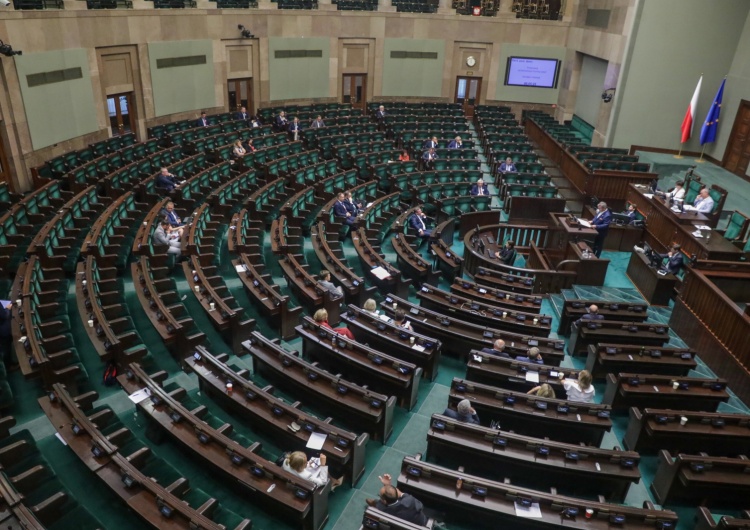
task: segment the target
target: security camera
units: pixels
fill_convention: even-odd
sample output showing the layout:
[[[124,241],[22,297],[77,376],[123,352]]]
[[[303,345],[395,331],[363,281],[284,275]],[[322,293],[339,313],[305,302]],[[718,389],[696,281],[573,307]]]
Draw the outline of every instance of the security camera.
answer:
[[[9,1],[11,0],[0,0],[0,6],[5,7],[9,6],[11,2]]]
[[[22,55],[22,51],[18,50],[19,51],[14,51],[11,45],[7,44],[0,40],[0,54],[9,57],[16,55]],[[6,1],[8,0],[0,0],[0,2]]]

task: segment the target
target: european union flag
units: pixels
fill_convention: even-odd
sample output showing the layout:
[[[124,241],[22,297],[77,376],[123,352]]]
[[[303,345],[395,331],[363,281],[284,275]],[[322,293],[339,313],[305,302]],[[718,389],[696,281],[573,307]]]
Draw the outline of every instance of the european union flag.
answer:
[[[700,136],[700,143],[701,145],[715,141],[719,122],[720,112],[726,78],[724,79],[721,84],[701,129]]]

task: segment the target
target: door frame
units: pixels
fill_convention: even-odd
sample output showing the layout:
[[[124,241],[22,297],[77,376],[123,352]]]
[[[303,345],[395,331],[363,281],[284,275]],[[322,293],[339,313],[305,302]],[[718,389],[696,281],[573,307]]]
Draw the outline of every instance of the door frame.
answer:
[[[721,163],[721,167],[725,168],[730,155],[732,141],[736,134],[739,124],[739,117],[746,107],[750,113],[750,100],[741,99],[735,116],[731,132],[726,145],[724,154]],[[746,142],[750,143],[750,133]],[[745,176],[737,172],[732,172],[738,175]]]
[[[236,88],[235,91],[240,96],[236,98],[240,106],[233,108],[229,105],[229,91],[230,83],[238,82],[246,82],[247,86],[248,104],[246,107],[249,115],[255,115],[256,106],[254,90],[254,77],[244,77],[240,78],[226,79],[226,86],[227,104],[229,112],[238,112],[243,105],[242,104],[241,91]]]
[[[473,116],[473,109],[478,106],[481,98],[481,95],[483,76],[475,76],[457,75],[456,77],[454,93],[454,103],[458,103],[458,93],[460,80],[465,79],[467,82],[467,93],[469,88],[471,80],[478,80],[477,92],[474,105],[471,108],[471,113],[468,112],[467,105],[468,97],[463,98],[462,106],[465,115],[469,118]]]
[[[355,103],[350,103],[353,108],[360,109],[364,114],[367,109],[367,91],[368,73],[342,73],[342,90],[341,95],[343,103],[344,91],[344,87],[346,84],[347,80],[350,80],[350,94],[354,93],[354,89],[356,85],[353,80],[357,77],[362,77],[362,92],[363,98]]]
[[[128,114],[130,123],[130,132],[134,134],[138,140],[138,133],[136,125],[137,119],[137,115],[135,101],[135,91],[130,91],[113,94],[107,94],[106,97],[107,102],[111,98],[115,99],[116,116],[118,117],[118,130],[122,123],[119,102],[119,98],[123,96],[127,99]],[[115,135],[113,131],[113,136],[117,136],[127,134],[124,130]],[[112,119],[109,116],[109,108],[107,108],[108,118]],[[110,120],[110,130],[113,128]]]

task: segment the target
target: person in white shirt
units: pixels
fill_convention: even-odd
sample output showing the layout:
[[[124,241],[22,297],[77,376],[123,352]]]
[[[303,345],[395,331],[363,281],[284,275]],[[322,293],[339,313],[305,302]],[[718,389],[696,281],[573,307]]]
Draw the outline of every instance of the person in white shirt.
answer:
[[[595,395],[595,390],[592,384],[592,377],[590,372],[586,370],[582,370],[578,375],[577,380],[565,378],[563,373],[560,373],[560,378],[562,379],[562,383],[567,395],[567,400],[577,402],[592,403]]]
[[[677,181],[674,188],[670,191],[665,194],[665,198],[668,200],[671,200],[675,202],[680,202],[684,200],[685,194],[684,184],[683,181]]]
[[[707,188],[700,189],[699,195],[696,199],[694,203],[696,210],[700,213],[711,213],[713,209],[714,205],[714,199],[710,196]]]
[[[365,301],[362,307],[363,311],[370,314],[372,316],[378,317],[377,304],[375,300],[370,298]]]
[[[304,452],[300,451],[296,451],[289,454],[284,460],[282,466],[285,471],[292,473],[319,486],[325,486],[329,478],[329,471],[326,462],[326,454],[321,454],[319,458],[312,458],[308,460]],[[335,490],[343,481],[343,476],[336,479],[332,479],[332,486],[331,491]]]

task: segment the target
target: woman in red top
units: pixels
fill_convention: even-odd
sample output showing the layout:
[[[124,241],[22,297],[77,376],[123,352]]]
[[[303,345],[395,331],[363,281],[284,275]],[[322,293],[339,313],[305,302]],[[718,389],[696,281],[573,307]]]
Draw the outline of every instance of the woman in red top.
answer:
[[[328,322],[328,312],[324,309],[319,309],[314,313],[313,319],[323,327],[330,329],[339,334],[342,335],[351,340],[356,340],[352,332],[348,328],[344,327],[332,328]]]
[[[403,153],[399,155],[398,160],[401,161],[410,161],[410,158],[408,153],[407,150],[403,150],[402,152]]]

